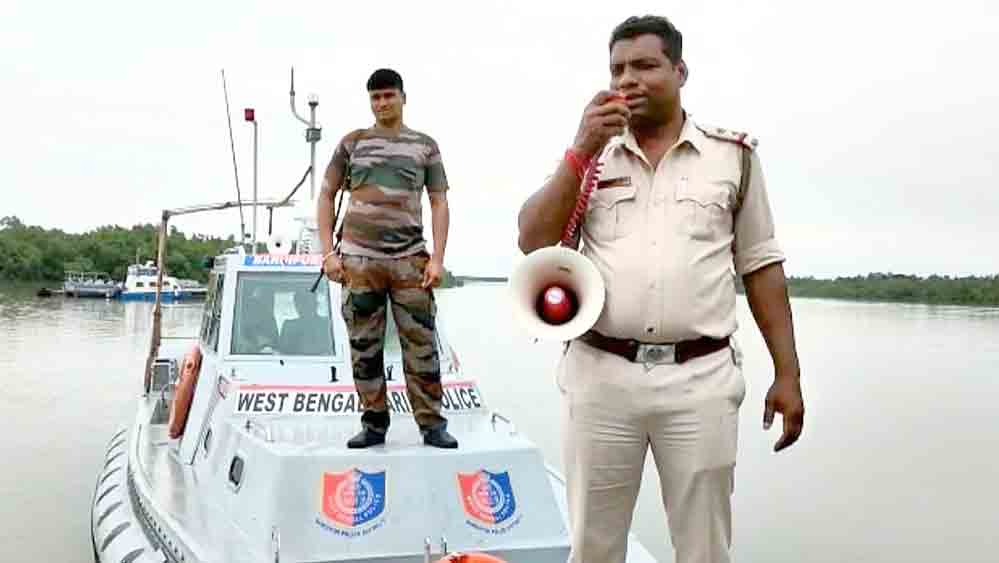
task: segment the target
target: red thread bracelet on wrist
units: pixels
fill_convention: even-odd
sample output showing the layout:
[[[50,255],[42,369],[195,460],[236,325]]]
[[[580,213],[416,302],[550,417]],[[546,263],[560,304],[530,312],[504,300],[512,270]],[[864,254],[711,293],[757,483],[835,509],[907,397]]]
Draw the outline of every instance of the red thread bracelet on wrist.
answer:
[[[591,159],[589,157],[585,158],[581,156],[578,152],[571,148],[570,148],[565,151],[564,158],[571,166],[579,179],[582,180],[588,167],[589,167]]]

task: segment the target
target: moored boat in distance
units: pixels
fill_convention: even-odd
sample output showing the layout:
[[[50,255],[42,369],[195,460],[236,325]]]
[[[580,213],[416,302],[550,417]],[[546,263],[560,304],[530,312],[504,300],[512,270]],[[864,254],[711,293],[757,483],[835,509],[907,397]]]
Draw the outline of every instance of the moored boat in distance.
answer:
[[[109,274],[102,272],[65,271],[62,294],[66,296],[84,298],[88,297],[95,298],[104,298],[108,299],[116,297],[121,291],[121,286],[113,280]],[[52,294],[50,289],[47,295],[40,296],[47,296]]]
[[[155,301],[159,279],[159,269],[153,261],[148,261],[143,264],[132,264],[127,269],[127,276],[118,296],[123,301]],[[163,276],[163,284],[160,299],[166,302],[173,302],[204,299],[208,290],[203,286],[188,280],[179,280],[172,276]]]

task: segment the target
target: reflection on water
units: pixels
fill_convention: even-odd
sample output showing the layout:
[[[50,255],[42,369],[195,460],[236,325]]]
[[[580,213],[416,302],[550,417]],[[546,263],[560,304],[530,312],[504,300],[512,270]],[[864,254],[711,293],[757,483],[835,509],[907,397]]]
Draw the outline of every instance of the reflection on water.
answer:
[[[747,394],[741,413],[739,456],[734,503],[734,556],[741,562],[946,561],[993,562],[999,490],[992,480],[999,472],[999,425],[996,420],[999,391],[999,309],[794,300],[796,332],[802,363],[807,411],[804,438],[788,452],[776,455],[771,452],[780,424],[766,434],[761,430],[762,402],[772,375],[768,355],[743,299],[739,298],[739,341],[744,351]],[[8,425],[0,437],[0,499],[0,561],[90,562],[88,509],[104,446],[116,427],[132,416],[150,336],[152,304],[35,296],[33,288],[0,289],[0,416]],[[438,292],[442,324],[468,375],[479,379],[488,404],[514,417],[517,427],[539,445],[547,460],[559,468],[558,394],[552,378],[560,350],[558,344],[532,343],[510,324],[503,286],[485,284]],[[661,561],[673,560],[655,472],[648,461],[633,529]],[[200,303],[163,306],[164,334],[190,337],[199,331]]]

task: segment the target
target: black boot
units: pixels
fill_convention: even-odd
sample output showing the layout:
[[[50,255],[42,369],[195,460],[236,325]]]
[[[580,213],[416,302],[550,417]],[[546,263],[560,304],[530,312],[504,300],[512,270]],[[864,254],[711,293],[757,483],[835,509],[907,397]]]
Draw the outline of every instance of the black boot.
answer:
[[[353,449],[367,448],[368,447],[385,443],[386,434],[383,432],[378,432],[365,427],[363,430],[353,437],[347,442],[347,447]]]
[[[451,449],[458,448],[458,442],[453,436],[448,433],[444,427],[438,427],[424,432],[423,436],[424,444],[440,448]]]

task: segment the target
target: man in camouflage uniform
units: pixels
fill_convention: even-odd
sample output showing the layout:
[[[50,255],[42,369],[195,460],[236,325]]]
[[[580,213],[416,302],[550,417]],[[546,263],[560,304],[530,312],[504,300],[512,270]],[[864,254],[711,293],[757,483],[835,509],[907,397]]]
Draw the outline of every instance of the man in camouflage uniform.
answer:
[[[446,196],[448,185],[440,153],[434,138],[403,125],[404,86],[400,75],[391,69],[376,69],[366,84],[375,121],[374,127],[351,132],[340,141],[327,168],[318,205],[318,221],[323,253],[323,268],[330,280],[344,284],[342,313],[350,335],[354,381],[364,407],[361,432],[348,441],[349,448],[363,448],[384,443],[390,420],[387,402],[383,354],[387,302],[390,298],[403,353],[407,393],[425,444],[443,448],[456,448],[459,442],[446,431],[447,421],[441,414],[442,387],[435,338],[436,309],[432,287],[440,282],[449,221],[449,211]],[[341,248],[335,252],[333,238],[334,197],[347,177],[344,187],[351,195],[343,226]],[[434,252],[428,255],[423,234],[421,196],[425,185],[431,204]]]

